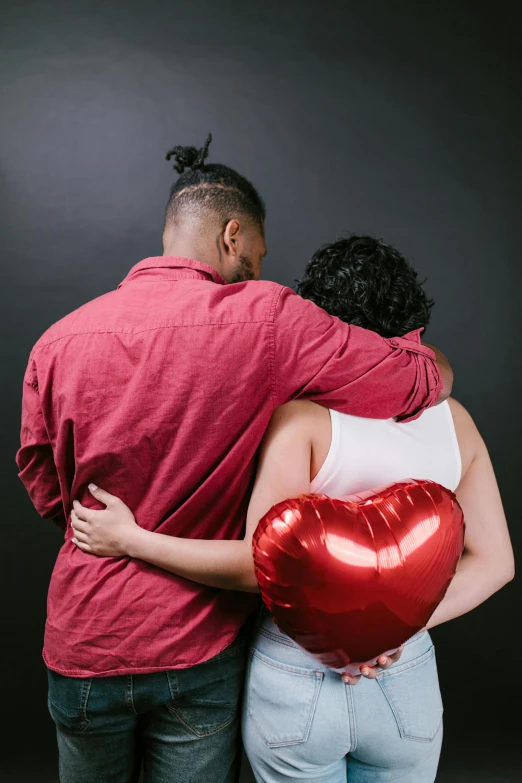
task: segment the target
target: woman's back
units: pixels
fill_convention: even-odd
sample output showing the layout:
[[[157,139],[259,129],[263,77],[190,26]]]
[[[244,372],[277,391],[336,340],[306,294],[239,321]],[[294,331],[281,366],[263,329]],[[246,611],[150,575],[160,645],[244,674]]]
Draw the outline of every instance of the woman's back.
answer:
[[[242,739],[258,781],[269,783],[290,779],[319,783],[349,781],[434,783],[442,735],[442,707],[433,646],[428,632],[421,632],[406,641],[400,660],[382,662],[383,670],[367,668],[357,687],[346,687],[341,678],[304,652],[265,614],[260,621],[247,674]],[[356,418],[330,411],[310,401],[296,400],[275,410],[262,445],[256,479],[247,516],[247,546],[259,521],[270,508],[284,500],[313,492],[339,498],[409,478],[433,480],[454,491],[466,518],[465,549],[447,593],[428,622],[429,628],[464,614],[483,602],[513,576],[513,557],[501,500],[487,449],[471,417],[459,403],[450,399],[409,424]],[[427,298],[414,270],[396,250],[370,237],[350,237],[325,246],[315,254],[298,286],[299,293],[346,322],[374,330],[383,336],[419,334],[428,324],[432,301]]]
[[[424,479],[435,481],[452,490],[457,488],[461,475],[461,459],[455,426],[449,404],[445,402],[427,411],[417,420],[403,424],[390,420],[363,419],[330,410],[331,432],[329,449],[323,462],[311,483],[311,491],[339,498],[354,493],[374,488],[407,478]],[[325,413],[311,412],[313,416],[313,431],[312,444],[315,448],[315,452],[324,451],[329,427]]]
[[[429,633],[423,631],[406,640],[401,658],[387,670],[372,674],[376,679],[362,679],[355,688],[345,686],[340,677],[306,654],[265,614],[260,620],[247,673],[243,729],[244,746],[259,781],[270,783],[288,778],[335,783],[348,779],[384,783],[400,779],[408,783],[431,783],[435,778],[442,737],[442,705],[433,646]],[[473,609],[513,576],[512,553],[497,485],[487,450],[470,416],[458,402],[451,400],[425,412],[417,421],[406,423],[355,418],[330,411],[309,401],[294,401],[275,411],[263,445],[247,523],[250,532],[271,505],[309,491],[340,497],[407,478],[432,479],[455,491],[467,521],[465,551],[447,594],[428,622],[430,628]]]
[[[430,627],[463,614],[483,601],[513,576],[513,555],[499,491],[488,451],[472,418],[461,404],[451,399],[429,410],[416,421],[405,423],[357,418],[335,412],[309,401],[294,400],[275,411],[262,446],[256,480],[247,516],[247,536],[251,538],[259,519],[275,504],[285,499],[313,492],[339,498],[409,478],[433,480],[454,491],[463,510],[466,523],[465,550],[457,573],[443,601],[430,620]]]

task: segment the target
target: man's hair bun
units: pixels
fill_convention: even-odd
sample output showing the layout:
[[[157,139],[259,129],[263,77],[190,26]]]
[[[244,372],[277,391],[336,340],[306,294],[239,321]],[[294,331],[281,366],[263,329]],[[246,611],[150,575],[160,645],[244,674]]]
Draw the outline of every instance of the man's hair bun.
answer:
[[[183,174],[186,169],[202,169],[208,156],[209,146],[212,140],[212,135],[209,133],[205,143],[200,150],[192,146],[177,146],[168,151],[165,159],[169,161],[174,156],[175,162],[173,167],[179,174]]]

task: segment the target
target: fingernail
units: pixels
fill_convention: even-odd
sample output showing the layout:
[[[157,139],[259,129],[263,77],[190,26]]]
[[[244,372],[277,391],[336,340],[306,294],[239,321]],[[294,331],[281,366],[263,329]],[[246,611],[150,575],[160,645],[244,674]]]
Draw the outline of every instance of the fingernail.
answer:
[[[95,484],[91,483],[88,485],[88,489],[91,491],[96,491],[98,488]]]

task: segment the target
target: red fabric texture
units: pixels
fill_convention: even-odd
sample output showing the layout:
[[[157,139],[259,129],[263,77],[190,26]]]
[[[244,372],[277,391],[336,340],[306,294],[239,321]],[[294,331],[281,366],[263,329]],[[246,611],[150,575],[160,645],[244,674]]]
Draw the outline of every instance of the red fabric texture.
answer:
[[[306,397],[346,413],[384,419],[404,413],[413,418],[438,398],[442,381],[432,352],[420,345],[418,333],[392,341],[337,320],[283,286],[265,280],[226,285],[217,272],[205,264],[188,259],[158,256],[137,263],[118,289],[90,302],[52,326],[33,347],[24,381],[21,444],[17,457],[20,475],[40,516],[66,522],[65,540],[57,558],[50,585],[44,651],[45,663],[58,673],[79,677],[140,673],[188,667],[213,657],[231,642],[256,603],[256,596],[207,588],[136,560],[92,557],[72,544],[69,515],[74,498],[91,507],[96,505],[86,486],[91,481],[123,499],[133,509],[139,525],[168,535],[212,539],[236,539],[242,536],[257,450],[274,409],[295,397]]]

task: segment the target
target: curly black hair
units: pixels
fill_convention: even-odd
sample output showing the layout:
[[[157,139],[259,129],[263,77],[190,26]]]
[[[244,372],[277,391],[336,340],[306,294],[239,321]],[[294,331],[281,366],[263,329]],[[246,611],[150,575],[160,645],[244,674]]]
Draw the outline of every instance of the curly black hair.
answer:
[[[428,325],[433,301],[426,294],[415,270],[396,249],[372,237],[354,235],[323,247],[316,252],[306,268],[304,277],[297,283],[296,291],[304,298],[311,300],[331,314],[346,322],[367,328],[386,337],[401,336],[411,331]]]
[[[218,214],[222,220],[229,220],[239,212],[261,225],[265,217],[265,207],[263,201],[252,184],[244,177],[234,170],[224,165],[206,163],[212,138],[210,133],[201,149],[191,146],[176,146],[167,152],[166,159],[174,158],[174,169],[181,175],[172,187],[166,210],[166,222],[173,222],[186,210],[201,214],[204,210],[208,210]]]

